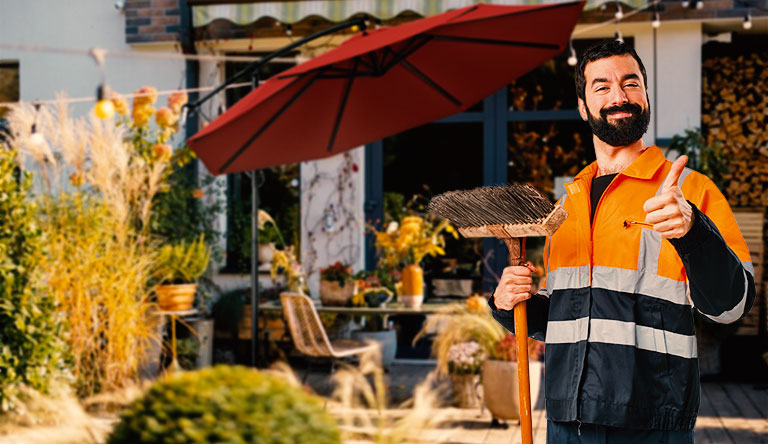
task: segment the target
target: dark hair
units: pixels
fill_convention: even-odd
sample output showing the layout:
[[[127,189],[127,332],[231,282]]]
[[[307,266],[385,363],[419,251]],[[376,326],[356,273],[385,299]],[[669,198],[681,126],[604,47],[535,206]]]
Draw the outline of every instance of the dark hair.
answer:
[[[633,48],[621,41],[611,39],[602,41],[591,46],[583,53],[576,68],[575,77],[575,85],[578,98],[585,100],[586,80],[584,74],[586,65],[591,62],[609,57],[629,54],[637,61],[643,78],[644,85],[647,89],[647,76],[645,68],[641,60]]]

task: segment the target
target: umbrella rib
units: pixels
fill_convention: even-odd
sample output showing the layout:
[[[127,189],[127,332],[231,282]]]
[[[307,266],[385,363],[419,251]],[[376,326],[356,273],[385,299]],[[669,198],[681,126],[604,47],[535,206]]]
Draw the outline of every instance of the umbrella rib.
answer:
[[[345,109],[346,105],[355,76],[360,59],[359,57],[355,57],[351,74],[349,76],[342,100],[340,104],[339,108],[331,135],[327,150],[330,154],[332,150]]]
[[[219,174],[223,173],[225,169],[229,167],[246,149],[272,125],[282,114],[287,109],[300,97],[304,94],[309,87],[314,83],[317,78],[317,75],[309,81],[285,104],[252,136],[219,168]]]
[[[535,42],[511,41],[491,39],[486,39],[465,37],[442,35],[429,35],[436,40],[453,41],[483,44],[517,46],[556,50],[560,48],[560,46],[556,44]]]
[[[404,48],[400,51],[396,52],[389,46],[385,48],[387,53],[393,54],[393,56],[389,63],[383,63],[384,67],[383,66],[384,73],[398,64],[407,57],[409,56],[422,47],[432,39],[432,36],[426,35],[420,35],[412,38]],[[418,39],[418,43],[414,44]]]
[[[404,58],[400,63],[401,63],[423,81],[439,92],[442,95],[452,102],[457,106],[462,106],[461,102],[438,84],[432,79],[428,76],[419,70]]]

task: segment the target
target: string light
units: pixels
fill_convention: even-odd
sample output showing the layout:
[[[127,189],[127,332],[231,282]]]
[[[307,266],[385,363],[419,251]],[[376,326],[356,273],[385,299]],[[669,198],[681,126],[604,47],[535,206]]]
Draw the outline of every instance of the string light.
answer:
[[[651,24],[654,29],[658,29],[660,27],[661,23],[661,21],[659,15],[657,11],[655,11],[654,14]]]
[[[572,41],[570,41],[569,44],[570,51],[570,55],[567,61],[568,65],[571,66],[576,66],[578,62],[577,56],[572,44]]]
[[[689,0],[683,0],[681,4],[682,8],[688,8],[690,5]]]
[[[703,0],[696,0],[695,3],[695,7],[700,10],[703,9],[704,5]]]
[[[617,10],[615,14],[615,19],[617,20],[621,20],[624,16],[622,8],[620,3],[618,1],[617,4]]]
[[[40,105],[35,103],[35,117],[33,123],[31,127],[31,133],[29,139],[29,143],[35,146],[39,146],[45,143],[45,139],[43,135],[37,131],[37,120],[39,112]]]
[[[285,27],[285,31],[284,31],[287,36],[292,36],[292,25],[288,24],[286,24]]]
[[[752,28],[752,24],[751,15],[749,11],[745,14],[743,25],[743,29],[748,30],[750,30]]]
[[[614,35],[614,39],[622,43],[624,43],[624,40],[622,34],[620,30],[616,30]]]
[[[115,108],[113,103],[109,96],[109,88],[103,83],[98,86],[96,96],[97,102],[94,108],[94,112],[97,117],[104,120],[112,118],[115,112]]]

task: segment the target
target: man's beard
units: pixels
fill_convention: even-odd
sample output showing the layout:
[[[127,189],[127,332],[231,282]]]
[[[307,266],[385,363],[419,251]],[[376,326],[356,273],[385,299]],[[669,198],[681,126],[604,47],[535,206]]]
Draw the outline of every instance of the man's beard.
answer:
[[[593,133],[601,140],[611,146],[617,147],[630,145],[638,140],[644,135],[648,128],[650,120],[650,109],[643,110],[638,104],[627,103],[621,106],[607,108],[600,110],[601,119],[595,119],[588,107],[587,110],[587,115],[589,123]],[[615,123],[609,123],[607,119],[608,115],[617,112],[627,112],[632,113],[630,117],[615,120]]]

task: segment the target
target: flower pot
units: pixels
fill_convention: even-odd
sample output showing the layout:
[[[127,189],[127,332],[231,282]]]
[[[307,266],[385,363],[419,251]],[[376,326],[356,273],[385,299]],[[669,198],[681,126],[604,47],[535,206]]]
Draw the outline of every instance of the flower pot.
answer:
[[[396,330],[369,331],[357,330],[351,333],[352,339],[362,341],[374,341],[380,344],[381,354],[381,361],[382,367],[388,368],[393,362],[395,358],[397,347],[397,339]]]
[[[406,308],[411,308],[416,309],[420,308],[423,302],[423,295],[404,295],[400,297],[403,304]]]
[[[190,284],[183,284],[161,285],[155,288],[155,292],[157,296],[157,304],[160,309],[166,311],[183,311],[190,310],[193,306],[197,285],[195,282]]]
[[[488,360],[483,365],[482,374],[483,396],[485,404],[494,418],[506,420],[519,419],[520,415],[518,387],[517,362]],[[529,361],[529,367],[531,398],[531,406],[536,406],[540,387],[542,364],[537,361]]]
[[[411,264],[404,267],[401,273],[401,283],[402,281],[401,291],[403,296],[423,296],[424,292],[424,285],[423,270],[419,265]]]
[[[450,379],[453,390],[453,394],[454,404],[461,408],[476,408],[480,406],[481,401],[479,391],[480,379],[478,374],[456,374],[450,373]]]
[[[347,306],[356,292],[357,282],[348,282],[342,287],[338,281],[332,281],[320,280],[320,300],[324,306]]]

